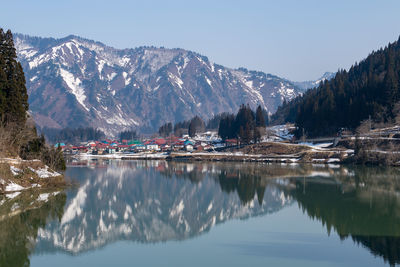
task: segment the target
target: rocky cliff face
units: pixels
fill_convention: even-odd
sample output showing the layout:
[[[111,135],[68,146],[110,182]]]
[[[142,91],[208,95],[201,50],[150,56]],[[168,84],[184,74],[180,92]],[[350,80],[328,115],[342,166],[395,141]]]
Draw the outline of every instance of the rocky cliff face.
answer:
[[[242,69],[232,69],[210,62],[208,58],[187,50],[146,47],[119,50],[100,43],[75,36],[70,36],[60,39],[32,37],[16,34],[14,38],[19,60],[23,65],[26,77],[31,111],[39,127],[52,127],[56,128],[86,126],[96,127],[111,135],[123,129],[139,128],[143,131],[153,131],[166,122],[176,122],[199,115],[205,119],[221,112],[236,112],[241,103],[248,103],[253,107],[260,105],[270,112],[274,112],[284,99],[289,100],[300,94],[302,90],[291,82],[273,75]]]

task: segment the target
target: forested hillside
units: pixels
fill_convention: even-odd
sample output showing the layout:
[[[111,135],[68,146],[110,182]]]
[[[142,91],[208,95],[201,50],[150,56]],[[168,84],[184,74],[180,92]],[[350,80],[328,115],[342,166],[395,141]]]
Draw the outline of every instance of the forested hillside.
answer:
[[[364,60],[350,68],[349,71],[344,70],[340,70],[332,80],[323,82],[316,88],[309,90],[302,96],[296,98],[292,101],[284,104],[280,107],[272,118],[274,123],[295,122],[298,127],[298,136],[304,132],[308,137],[317,136],[332,135],[337,133],[342,128],[355,129],[362,121],[371,117],[374,122],[390,123],[395,122],[396,117],[400,110],[400,106],[399,102],[400,98],[399,86],[400,68],[400,38],[399,40],[375,52],[373,52]]]

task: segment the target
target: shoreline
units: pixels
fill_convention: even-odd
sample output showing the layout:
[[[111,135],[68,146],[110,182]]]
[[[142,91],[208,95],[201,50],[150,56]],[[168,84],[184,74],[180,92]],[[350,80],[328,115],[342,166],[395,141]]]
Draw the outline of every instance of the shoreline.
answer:
[[[17,158],[0,158],[0,195],[4,195],[8,198],[13,198],[19,195],[21,192],[31,190],[47,190],[58,189],[66,187],[67,183],[65,180],[64,175],[53,170],[39,160],[24,160]]]
[[[83,153],[71,156],[78,159],[110,159],[133,160],[156,160],[179,161],[215,161],[246,162],[250,161],[254,162],[281,163],[299,163],[338,164],[342,163],[354,154],[354,150],[341,147],[331,147],[333,143],[313,144],[295,144],[283,142],[262,142],[238,148],[232,147],[228,147],[223,151],[199,151],[187,152],[183,151],[171,152],[155,152],[127,153],[119,152],[111,154],[99,155],[95,155]]]
[[[298,155],[286,154],[288,155],[272,155],[254,154],[232,153],[215,152],[215,153],[210,152],[192,153],[174,152],[169,154],[163,153],[149,154],[151,153],[137,155],[127,154],[117,154],[99,155],[81,154],[73,156],[73,158],[82,159],[108,159],[131,160],[155,160],[178,161],[192,161],[237,162],[254,162],[277,163],[304,163],[327,164],[340,164],[345,163],[337,157],[317,158],[306,160]]]
[[[282,142],[262,142],[238,148],[232,148],[228,147],[223,151],[218,152],[214,151],[200,151],[186,152],[182,151],[176,152],[152,152],[130,153],[117,152],[113,154],[97,155],[83,153],[70,156],[79,159],[110,159],[133,160],[156,160],[179,161],[207,161],[244,162],[286,163],[336,164],[353,164],[370,165],[393,166],[400,166],[400,153],[391,151],[381,150],[372,150],[365,147],[362,153],[356,153],[352,146],[342,146],[333,147],[333,143],[322,143],[318,144],[304,143],[297,144]]]

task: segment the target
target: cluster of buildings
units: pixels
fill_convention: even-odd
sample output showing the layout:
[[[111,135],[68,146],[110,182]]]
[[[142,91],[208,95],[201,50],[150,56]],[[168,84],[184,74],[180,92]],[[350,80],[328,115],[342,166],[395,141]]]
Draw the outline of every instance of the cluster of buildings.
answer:
[[[97,155],[120,153],[134,153],[147,152],[151,153],[160,152],[183,151],[191,152],[192,151],[212,151],[225,146],[236,145],[238,141],[235,139],[222,141],[215,132],[207,132],[191,138],[187,135],[180,137],[171,136],[166,138],[160,138],[162,137],[139,140],[122,140],[120,141],[108,139],[100,141],[93,141],[83,142],[77,145],[67,145],[63,143],[59,143],[55,145],[56,147],[60,146],[64,153],[69,154],[87,153]]]

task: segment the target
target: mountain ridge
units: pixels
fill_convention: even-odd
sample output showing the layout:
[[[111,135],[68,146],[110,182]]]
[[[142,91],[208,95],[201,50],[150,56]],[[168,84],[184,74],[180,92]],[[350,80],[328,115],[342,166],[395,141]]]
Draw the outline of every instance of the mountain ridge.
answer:
[[[314,88],[315,87],[319,86],[320,83],[326,80],[330,80],[334,78],[336,74],[335,72],[326,72],[318,79],[313,81],[313,80],[297,82],[299,81],[293,81],[294,84],[298,87],[305,91],[305,90]]]
[[[57,39],[49,37],[43,38],[20,34],[14,34],[18,57],[25,71],[30,102],[31,111],[39,127],[58,128],[88,126],[99,128],[107,134],[114,135],[119,131],[134,128],[146,132],[154,132],[161,124],[185,120],[197,115],[207,119],[220,112],[236,112],[241,103],[248,103],[254,108],[259,105],[272,114],[285,100],[289,101],[305,91],[292,82],[274,75],[258,71],[250,71],[244,68],[231,69],[212,62],[207,57],[195,52],[179,48],[168,49],[163,47],[145,46],[134,48],[116,49],[99,42],[72,35]]]

